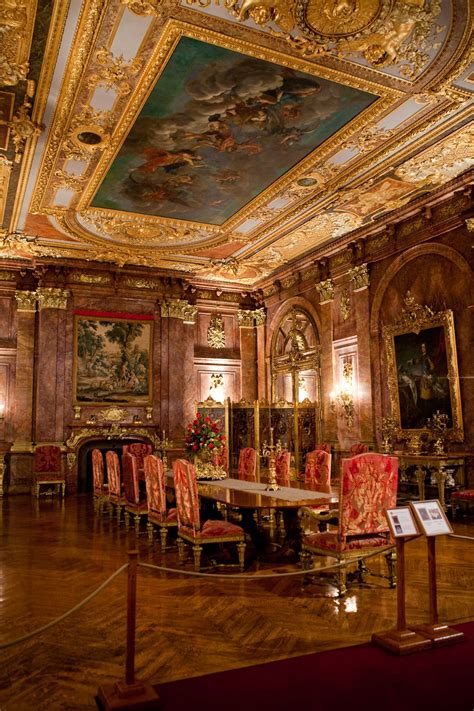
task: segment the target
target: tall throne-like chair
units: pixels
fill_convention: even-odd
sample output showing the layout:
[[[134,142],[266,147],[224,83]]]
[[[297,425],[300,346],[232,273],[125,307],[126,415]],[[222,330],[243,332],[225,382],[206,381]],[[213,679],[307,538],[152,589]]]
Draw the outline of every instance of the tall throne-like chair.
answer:
[[[386,509],[396,506],[398,475],[398,458],[375,453],[368,453],[342,460],[342,470],[339,495],[339,508],[332,513],[337,519],[337,528],[309,534],[303,540],[301,557],[304,568],[309,569],[313,556],[317,555],[334,557],[340,565],[336,573],[338,593],[340,597],[346,593],[347,566],[353,559],[358,559],[358,569],[354,576],[361,583],[363,574],[369,573],[363,560],[363,554],[384,553],[388,567],[388,577],[391,587],[395,587],[394,548],[385,514]]]
[[[257,454],[255,448],[247,447],[240,450],[238,464],[238,478],[245,481],[249,481],[253,482],[256,481],[256,470]]]
[[[48,492],[55,492],[64,497],[66,484],[65,479],[65,475],[62,467],[61,450],[58,445],[39,445],[35,447],[34,456],[34,485],[32,493],[39,497],[41,487],[48,487]]]
[[[194,567],[196,571],[200,570],[201,555],[203,545],[214,544],[236,543],[240,570],[244,571],[245,535],[242,527],[224,520],[207,520],[201,523],[200,514],[200,505],[195,471],[193,466],[189,461],[182,459],[176,459],[173,465],[173,472],[177,509],[178,531],[178,547],[180,562],[184,565],[185,558],[184,543],[191,544],[194,556]]]
[[[164,551],[166,547],[168,529],[177,527],[177,515],[176,508],[167,508],[166,489],[166,485],[163,461],[155,455],[149,454],[144,459],[144,468],[148,510],[148,516],[147,529],[150,542],[153,542],[153,534],[155,524],[160,530],[160,535],[161,549]]]

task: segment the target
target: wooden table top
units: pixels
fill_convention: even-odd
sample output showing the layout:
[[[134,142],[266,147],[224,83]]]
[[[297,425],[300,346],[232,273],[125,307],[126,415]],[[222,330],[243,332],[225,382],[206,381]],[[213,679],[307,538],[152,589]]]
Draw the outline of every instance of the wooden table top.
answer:
[[[198,481],[198,493],[204,498],[227,504],[234,507],[255,509],[264,508],[293,509],[303,506],[322,506],[326,505],[333,506],[338,503],[338,489],[333,487],[324,487],[298,482],[292,482],[290,487],[282,487],[276,492],[265,490],[266,483],[244,482],[238,479],[227,478],[219,481]],[[172,476],[168,475],[169,484],[174,485]],[[296,493],[301,491],[301,497]],[[247,490],[242,489],[247,485]]]

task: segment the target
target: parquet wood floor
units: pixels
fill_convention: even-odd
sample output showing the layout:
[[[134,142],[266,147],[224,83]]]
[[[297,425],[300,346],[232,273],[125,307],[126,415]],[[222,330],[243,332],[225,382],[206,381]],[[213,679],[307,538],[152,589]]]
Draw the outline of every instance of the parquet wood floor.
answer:
[[[301,578],[283,578],[257,582],[209,580],[138,569],[137,643],[136,676],[154,683],[210,673],[368,641],[373,632],[393,628],[396,618],[396,591],[388,589],[386,580],[370,578],[370,587],[352,587],[343,601],[330,597],[335,589],[323,582],[302,588]],[[50,622],[89,595],[127,560],[126,552],[136,538],[107,516],[96,518],[89,495],[64,500],[11,497],[0,503],[2,518],[0,561],[0,642],[7,642]],[[86,606],[41,635],[0,652],[0,711],[43,711],[95,709],[94,697],[99,686],[124,678],[126,595],[126,576],[124,572]],[[472,541],[442,537],[437,541],[439,616],[444,621],[455,623],[474,619],[474,558]],[[428,605],[426,545],[422,538],[407,545],[407,619],[410,625],[426,622]],[[162,556],[157,543],[151,548],[144,530],[137,541],[141,561],[178,568],[176,551],[171,550]],[[456,533],[474,537],[474,520],[466,518],[454,525]],[[383,570],[384,560],[372,559],[369,568]],[[272,569],[283,571],[297,570],[296,564]],[[260,571],[272,571],[271,565],[260,565]]]

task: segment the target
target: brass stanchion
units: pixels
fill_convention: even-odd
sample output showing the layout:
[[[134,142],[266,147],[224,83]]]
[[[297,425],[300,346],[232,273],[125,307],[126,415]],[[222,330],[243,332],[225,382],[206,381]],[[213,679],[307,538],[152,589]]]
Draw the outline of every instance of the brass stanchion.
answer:
[[[129,558],[128,573],[127,602],[126,664],[125,669],[125,682],[121,681],[100,687],[98,691],[98,698],[105,711],[123,710],[128,708],[137,711],[148,709],[156,709],[159,697],[152,685],[135,679],[135,641],[136,619],[136,593],[138,550],[131,550],[128,554]]]
[[[405,538],[396,538],[397,568],[397,626],[395,630],[390,630],[372,635],[372,641],[394,653],[399,655],[403,655],[431,648],[432,644],[430,640],[414,631],[406,628],[405,601]]]

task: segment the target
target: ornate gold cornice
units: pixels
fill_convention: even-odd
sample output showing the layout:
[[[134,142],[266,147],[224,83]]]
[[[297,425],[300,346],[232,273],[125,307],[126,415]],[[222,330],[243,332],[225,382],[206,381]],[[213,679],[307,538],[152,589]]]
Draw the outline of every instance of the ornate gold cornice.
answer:
[[[36,310],[37,296],[36,292],[30,291],[17,290],[15,293],[15,299],[17,303],[17,311],[22,312],[35,312]]]
[[[38,305],[40,311],[46,309],[67,309],[67,300],[71,293],[69,290],[59,288],[47,287],[38,287],[37,291]]]
[[[334,283],[332,279],[327,279],[316,284],[316,288],[320,296],[320,303],[323,304],[333,300],[334,298],[335,290]]]
[[[349,270],[349,275],[350,279],[353,284],[354,291],[358,291],[367,288],[370,284],[370,280],[368,267],[367,263],[354,267]]]
[[[68,276],[68,281],[86,284],[99,285],[105,285],[111,283],[112,279],[109,274],[95,274],[87,273],[80,271],[72,271]]]
[[[0,270],[0,281],[16,281],[17,277],[17,272],[5,270]]]

